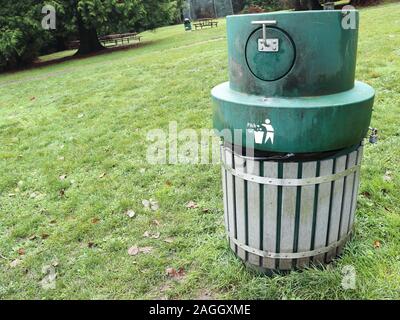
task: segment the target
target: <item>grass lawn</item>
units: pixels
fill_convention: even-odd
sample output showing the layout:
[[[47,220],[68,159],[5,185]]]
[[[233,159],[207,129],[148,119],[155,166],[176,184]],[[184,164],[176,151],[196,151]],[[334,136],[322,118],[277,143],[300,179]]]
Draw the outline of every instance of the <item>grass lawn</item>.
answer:
[[[362,183],[357,214],[356,237],[346,248],[344,256],[325,269],[311,269],[282,276],[266,277],[249,272],[232,254],[225,239],[219,165],[150,165],[146,163],[147,131],[157,128],[168,129],[169,122],[176,121],[179,128],[212,128],[210,93],[212,87],[227,80],[227,58],[225,21],[217,28],[188,33],[179,25],[144,33],[144,44],[137,48],[0,76],[0,299],[151,299],[156,298],[179,299],[185,298],[292,299],[370,299],[400,298],[400,63],[400,3],[362,9],[357,78],[370,84],[378,91],[372,125],[381,131],[378,145],[367,145],[362,174]],[[344,290],[341,285],[343,266],[354,266],[356,273],[356,289]],[[53,265],[57,273],[56,288],[46,290],[41,284],[44,266]],[[157,199],[160,207],[156,212],[143,209],[142,199]],[[127,249],[135,245],[153,248],[151,252],[130,256]],[[166,268],[185,269],[185,274],[177,280],[166,275]],[[187,209],[186,204],[193,199],[200,206],[196,209]],[[142,236],[147,231],[161,234],[157,239]],[[134,210],[137,216],[130,218],[125,214],[127,210]]]

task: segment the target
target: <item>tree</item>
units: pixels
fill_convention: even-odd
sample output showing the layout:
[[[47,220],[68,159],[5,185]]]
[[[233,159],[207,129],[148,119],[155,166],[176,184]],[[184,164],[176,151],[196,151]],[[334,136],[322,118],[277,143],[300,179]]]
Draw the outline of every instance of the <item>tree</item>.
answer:
[[[46,34],[40,25],[41,11],[41,6],[34,0],[16,1],[0,0],[0,71],[28,64],[36,57],[41,47],[46,40]]]
[[[75,24],[80,43],[78,54],[87,54],[105,49],[100,43],[98,37],[99,32],[109,33],[138,30],[139,31],[145,28],[155,28],[164,25],[169,24],[174,1],[170,0],[56,0],[54,1],[62,5],[65,16],[61,19],[65,22],[69,20]]]
[[[7,0],[0,0],[0,70],[8,69],[29,64],[41,53],[65,49],[65,42],[70,39],[80,39],[80,46],[77,54],[86,54],[95,52],[105,49],[100,43],[98,35],[134,31],[140,32],[146,29],[152,29],[169,24],[177,19],[183,0],[22,0],[13,1]],[[56,10],[56,30],[44,30],[41,24],[43,18],[42,9],[46,5],[52,5]]]

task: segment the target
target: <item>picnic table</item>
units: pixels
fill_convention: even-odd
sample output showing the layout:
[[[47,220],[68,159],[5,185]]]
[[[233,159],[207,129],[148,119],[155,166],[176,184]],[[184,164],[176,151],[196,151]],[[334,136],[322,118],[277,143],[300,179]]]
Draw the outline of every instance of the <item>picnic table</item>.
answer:
[[[217,27],[219,22],[212,18],[203,18],[205,19],[200,19],[194,22],[193,24],[196,30],[199,28],[203,29],[205,27],[209,27],[213,28],[214,26]]]
[[[113,43],[114,46],[118,45],[118,43],[120,40],[123,45],[125,40],[129,44],[131,40],[136,40],[140,42],[142,37],[135,32],[133,33],[115,34],[111,35],[103,36],[99,38],[100,42],[105,46],[109,43]]]
[[[140,42],[142,37],[143,36],[137,35],[139,34],[135,32],[133,33],[115,34],[103,36],[99,37],[99,41],[105,46],[110,43],[114,46],[118,45],[118,42],[121,42],[123,45],[125,40],[129,45],[130,42],[135,40]],[[80,45],[80,41],[79,40],[75,40],[70,42],[68,46],[70,50],[71,49],[78,49]]]

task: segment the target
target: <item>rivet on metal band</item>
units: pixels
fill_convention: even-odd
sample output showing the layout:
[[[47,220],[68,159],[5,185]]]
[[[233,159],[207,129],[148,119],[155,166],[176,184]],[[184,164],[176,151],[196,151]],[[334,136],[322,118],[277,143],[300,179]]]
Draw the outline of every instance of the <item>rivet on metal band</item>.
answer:
[[[311,251],[294,253],[277,253],[259,250],[251,247],[242,243],[235,239],[229,236],[229,240],[239,247],[247,252],[254,254],[261,257],[279,259],[298,259],[316,256],[322,254],[326,253],[335,248],[339,247],[348,241],[352,234],[352,231],[350,233],[341,238],[339,241],[335,242],[328,246],[323,248],[317,249]]]
[[[269,185],[291,187],[304,186],[309,185],[313,185],[335,181],[352,174],[356,172],[362,165],[356,165],[344,171],[334,174],[325,176],[308,178],[298,179],[290,179],[286,178],[284,179],[264,177],[254,175],[242,172],[239,172],[232,168],[228,166],[223,162],[222,164],[224,168],[234,176],[248,181],[253,182],[260,184]]]

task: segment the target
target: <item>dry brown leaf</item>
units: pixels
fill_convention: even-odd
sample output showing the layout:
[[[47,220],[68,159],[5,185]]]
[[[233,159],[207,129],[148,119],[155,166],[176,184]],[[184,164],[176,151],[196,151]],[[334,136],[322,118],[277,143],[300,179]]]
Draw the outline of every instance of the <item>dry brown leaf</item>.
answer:
[[[186,207],[190,209],[194,209],[198,208],[198,204],[193,201],[189,201],[186,206]]]
[[[142,203],[145,209],[149,210],[156,211],[159,209],[159,205],[157,201],[152,199],[148,199],[150,200],[142,200]]]
[[[204,214],[205,213],[208,213],[210,210],[211,209],[206,208],[202,210]]]
[[[41,234],[41,238],[44,240],[48,238],[49,236],[50,235],[46,233],[42,233],[44,234]]]
[[[90,241],[89,243],[88,241],[88,248],[93,248],[97,245],[95,243]]]
[[[33,96],[33,97],[30,98],[30,101],[32,101],[36,99],[37,98]]]
[[[135,217],[136,214],[135,211],[131,210],[127,210],[126,213],[127,216],[131,218]]]
[[[139,248],[136,246],[134,246],[128,249],[128,253],[130,256],[134,256],[138,254],[139,252]]]
[[[152,221],[152,224],[156,226],[160,226],[160,222],[159,221],[155,219],[155,220]]]
[[[384,181],[388,182],[392,180],[392,172],[390,171],[386,171],[383,177]]]
[[[65,194],[65,191],[66,190],[62,189],[59,191],[59,194],[62,198]]]
[[[17,249],[19,250],[17,251],[20,256],[25,255],[25,249],[23,248],[19,248],[21,249]]]
[[[149,253],[153,250],[153,247],[141,247],[143,248],[139,248],[140,253],[148,254]]]
[[[14,268],[21,264],[22,262],[22,260],[18,259],[13,260],[10,264],[10,267]]]
[[[381,245],[380,241],[376,240],[375,242],[374,240],[374,248],[377,249],[381,247]]]
[[[92,224],[96,224],[100,222],[100,219],[96,217],[97,218],[94,218],[91,220]]]
[[[28,240],[32,241],[36,239],[38,237],[36,235],[31,235],[28,239]]]
[[[178,280],[184,277],[185,276],[185,272],[183,268],[179,268],[177,271],[175,268],[167,268],[166,270],[166,274],[171,278]]]
[[[164,239],[164,242],[169,243],[173,243],[174,241],[174,239],[172,238],[168,238]]]
[[[155,239],[159,239],[160,237],[160,233],[158,232],[155,233],[150,231],[145,231],[143,235],[143,237]]]

